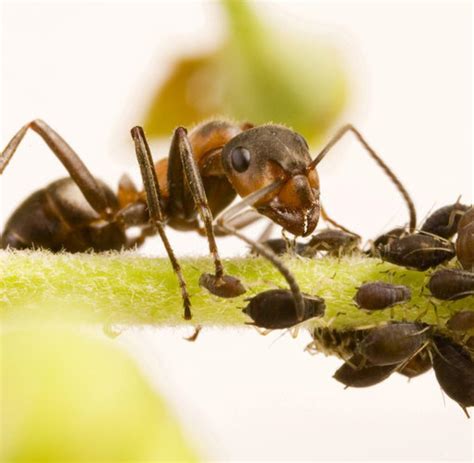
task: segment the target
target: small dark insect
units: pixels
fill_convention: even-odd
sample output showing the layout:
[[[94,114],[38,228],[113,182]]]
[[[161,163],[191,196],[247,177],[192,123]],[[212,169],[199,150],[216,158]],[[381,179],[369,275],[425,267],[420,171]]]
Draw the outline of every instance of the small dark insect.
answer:
[[[405,227],[397,227],[377,237],[373,242],[370,249],[366,253],[372,256],[379,256],[379,248],[388,244],[408,234],[409,233]]]
[[[454,300],[466,297],[470,295],[474,295],[474,273],[469,272],[456,269],[442,269],[436,271],[430,278],[428,286],[433,296],[442,300]]]
[[[312,333],[313,341],[306,347],[306,351],[313,353],[322,353],[326,355],[335,355],[345,361],[354,355],[359,344],[366,335],[368,331],[366,330],[337,330],[325,327],[315,327]]]
[[[360,236],[342,230],[332,229],[326,229],[318,232],[311,237],[310,241],[306,243],[301,254],[306,257],[313,257],[320,251],[326,252],[330,255],[339,257],[344,254],[348,254],[357,249],[360,242]]]
[[[411,379],[424,373],[430,370],[432,366],[431,358],[427,349],[424,349],[416,355],[404,365],[401,369],[397,370],[397,372]]]
[[[456,202],[455,204],[449,205],[436,210],[427,218],[420,230],[420,231],[439,236],[446,239],[450,238],[456,234],[459,222],[462,216],[470,207]]]
[[[253,323],[248,323],[262,328],[271,329],[280,329],[289,328],[308,319],[324,315],[325,309],[325,304],[322,298],[315,296],[303,295],[304,303],[304,315],[303,320],[299,320],[297,316],[294,297],[292,291],[281,289],[275,289],[262,292],[251,298],[246,300],[250,302],[242,311],[253,319]]]
[[[474,207],[471,207],[463,216],[460,221],[458,227],[458,236],[456,242],[456,251],[457,257],[463,268],[468,271],[474,272]]]
[[[370,311],[383,309],[408,301],[411,297],[411,292],[408,287],[401,285],[394,285],[379,281],[367,283],[358,288],[357,292],[354,299],[359,308]]]
[[[372,328],[359,346],[359,353],[363,355],[371,364],[377,366],[399,364],[409,359],[418,352],[422,350],[423,346],[427,341],[427,331],[422,324],[415,323],[393,323],[386,325]]]
[[[474,362],[470,356],[460,345],[456,344],[446,337],[437,335],[433,337],[434,347],[432,350],[433,358],[433,367],[438,381],[441,387],[446,394],[460,405],[468,417],[470,416],[465,408],[474,406]]]
[[[392,241],[385,245],[378,247],[380,256],[385,260],[394,264],[423,271],[436,266],[453,258],[455,254],[453,244],[447,240],[430,235],[418,233],[408,235]]]
[[[280,238],[276,238],[272,239],[268,239],[261,244],[271,249],[276,255],[283,255],[288,253],[292,250],[288,248],[290,243],[288,243],[286,239]],[[300,254],[304,248],[303,244],[299,242],[295,242],[295,246],[294,250],[296,254]]]
[[[474,329],[474,310],[466,310],[458,312],[451,317],[448,321],[446,326],[451,330],[456,331],[466,331]]]
[[[381,382],[388,378],[392,374],[396,367],[393,365],[375,366],[370,364],[361,354],[355,354],[336,371],[333,377],[347,387],[354,387],[359,388],[372,386]]]

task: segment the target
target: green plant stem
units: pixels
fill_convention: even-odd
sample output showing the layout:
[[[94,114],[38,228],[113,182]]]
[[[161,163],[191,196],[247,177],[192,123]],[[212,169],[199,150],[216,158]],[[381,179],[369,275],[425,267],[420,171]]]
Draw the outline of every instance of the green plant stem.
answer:
[[[176,278],[167,259],[141,257],[131,253],[89,254],[56,254],[40,251],[0,251],[0,320],[22,317],[30,317],[82,320],[107,324],[176,326],[185,323],[182,317],[182,305]],[[432,299],[427,288],[428,274],[399,267],[371,258],[358,256],[340,258],[305,259],[298,257],[287,257],[285,261],[295,275],[302,291],[325,298],[327,308],[324,318],[316,323],[330,323],[335,328],[344,329],[371,325],[390,320],[392,315],[395,320],[422,320],[436,325],[437,321],[433,303],[437,306],[438,318],[442,325],[450,315],[466,306],[466,300],[443,302]],[[192,300],[193,319],[191,323],[216,326],[243,326],[248,319],[239,309],[246,305],[245,299],[265,290],[287,286],[280,274],[263,258],[243,257],[226,260],[225,267],[228,273],[240,278],[248,290],[244,296],[234,299],[221,299],[200,288],[197,283],[202,272],[212,272],[212,261],[206,258],[180,260]],[[407,303],[372,314],[359,310],[352,301],[357,288],[364,282],[378,280],[410,286],[413,298]],[[467,304],[472,304],[472,296]]]

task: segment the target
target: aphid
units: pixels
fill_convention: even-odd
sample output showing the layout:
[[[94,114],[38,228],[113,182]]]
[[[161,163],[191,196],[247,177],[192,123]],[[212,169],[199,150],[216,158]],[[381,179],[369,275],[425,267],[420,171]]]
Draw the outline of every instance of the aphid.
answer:
[[[304,315],[302,320],[298,319],[293,295],[291,291],[280,289],[274,289],[262,292],[251,298],[247,299],[249,303],[242,311],[253,319],[253,324],[259,327],[269,329],[280,329],[289,328],[303,321],[324,315],[325,308],[325,304],[323,299],[316,296],[303,295],[304,303]]]
[[[397,369],[398,373],[399,373],[411,379],[420,375],[430,370],[432,366],[431,358],[427,349],[424,349],[414,356],[403,366],[399,369]]]
[[[14,212],[6,224],[1,243],[3,247],[22,248],[43,247],[53,251],[64,250],[74,252],[90,249],[100,251],[140,245],[148,236],[158,233],[163,242],[180,285],[186,320],[191,318],[190,302],[184,277],[165,232],[165,225],[184,231],[199,231],[206,234],[215,269],[215,273],[202,275],[200,284],[219,296],[234,297],[246,292],[239,280],[226,274],[217,249],[214,230],[216,215],[219,229],[225,232],[223,224],[238,230],[264,215],[294,235],[309,236],[316,227],[320,215],[319,182],[316,167],[343,135],[352,132],[368,153],[390,178],[404,198],[410,213],[410,229],[416,226],[416,215],[412,200],[397,178],[353,126],[347,125],[337,132],[315,159],[311,160],[308,145],[302,136],[285,127],[271,124],[253,127],[249,124],[240,125],[226,121],[210,121],[197,126],[188,134],[185,128],[179,127],[174,131],[168,157],[154,163],[143,130],[139,127],[132,128],[132,133],[145,191],[138,191],[127,177],[122,180],[117,195],[93,176],[74,151],[54,130],[41,120],[35,120],[22,127],[0,155],[0,175],[30,128],[39,134],[68,171],[70,177],[53,183],[28,197]],[[142,231],[137,239],[129,240],[126,232],[132,225]],[[246,197],[238,205],[222,213],[237,196]]]
[[[454,300],[466,297],[470,295],[474,295],[474,273],[469,272],[456,269],[440,269],[431,275],[428,286],[433,296],[442,300]]]
[[[388,378],[395,370],[396,366],[392,365],[377,366],[371,365],[361,354],[355,354],[336,371],[333,377],[347,387],[352,387],[359,388],[372,386],[381,382]]]
[[[314,257],[318,252],[323,251],[331,255],[339,257],[344,254],[348,254],[356,250],[360,242],[360,236],[342,230],[332,229],[326,229],[318,232],[311,237],[310,241],[306,243],[302,251],[302,255],[306,257]]]
[[[462,217],[458,225],[458,236],[456,242],[456,254],[459,261],[464,269],[471,272],[474,272],[474,207],[471,207]]]
[[[363,355],[371,364],[377,366],[399,364],[409,359],[419,351],[421,351],[427,340],[427,330],[421,324],[415,323],[392,323],[387,325],[375,327],[370,330],[359,346],[359,353]]]
[[[433,337],[434,347],[432,350],[433,358],[433,367],[438,381],[441,387],[446,394],[460,405],[468,417],[470,416],[465,408],[474,406],[474,362],[468,353],[460,345],[456,344],[446,337],[437,335]]]
[[[288,241],[282,238],[276,238],[272,239],[269,239],[261,243],[265,246],[269,248],[277,255],[284,255],[292,251],[290,246],[288,246],[292,243],[288,243]],[[295,242],[294,249],[295,254],[301,254],[304,248],[304,244],[299,242]]]
[[[421,227],[420,231],[439,236],[446,239],[450,238],[456,234],[459,222],[462,216],[470,207],[456,202],[455,204],[449,205],[436,210],[429,216]]]
[[[326,355],[334,355],[346,361],[356,353],[357,347],[366,335],[368,331],[366,330],[337,330],[325,327],[315,327],[312,332],[313,341],[307,346],[305,350],[311,353],[316,353],[320,352]]]
[[[388,244],[392,241],[396,240],[401,237],[408,234],[406,227],[397,227],[379,236],[374,240],[373,244],[376,249],[380,246],[384,246]]]
[[[380,255],[383,259],[394,264],[423,271],[447,261],[454,257],[454,247],[452,243],[444,239],[430,235],[418,233],[404,236],[378,248]]]
[[[379,281],[366,283],[359,287],[355,296],[354,299],[359,308],[371,311],[376,310],[380,310],[408,301],[411,297],[411,292],[408,287],[401,285],[394,285]]]
[[[466,331],[474,329],[474,310],[466,310],[458,312],[451,317],[448,321],[446,326],[451,330],[456,331]]]

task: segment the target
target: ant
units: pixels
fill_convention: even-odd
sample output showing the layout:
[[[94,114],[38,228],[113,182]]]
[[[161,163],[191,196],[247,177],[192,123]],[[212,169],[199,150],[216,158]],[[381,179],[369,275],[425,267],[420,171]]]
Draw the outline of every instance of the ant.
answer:
[[[312,161],[306,140],[299,134],[281,125],[271,124],[256,126],[247,123],[239,124],[224,120],[206,121],[189,132],[183,127],[176,128],[173,134],[168,157],[154,163],[142,127],[135,127],[131,130],[145,190],[139,192],[127,176],[122,176],[116,194],[104,183],[93,176],[79,157],[60,135],[43,121],[35,120],[23,126],[11,140],[0,156],[0,174],[2,174],[29,128],[39,134],[68,171],[70,177],[55,181],[27,198],[14,212],[6,224],[1,241],[2,247],[21,248],[41,247],[56,251],[64,250],[72,252],[116,250],[141,245],[147,237],[159,233],[180,284],[185,319],[191,319],[191,304],[180,266],[165,232],[165,225],[180,230],[193,230],[207,236],[210,252],[214,261],[215,273],[201,275],[200,284],[214,294],[225,297],[237,297],[246,291],[237,278],[225,274],[216,243],[216,235],[236,235],[255,248],[256,243],[237,231],[264,216],[296,236],[309,236],[315,229],[321,213],[319,180],[316,167],[336,143],[347,133],[352,133],[395,185],[404,198],[410,213],[409,228],[415,230],[416,212],[411,198],[396,176],[368,144],[358,130],[351,125],[344,125]],[[294,279],[272,251],[265,253],[260,246],[259,253],[274,262],[287,279],[294,295],[299,320],[304,316],[303,298]],[[126,233],[128,228],[139,226],[139,237],[131,240]],[[227,210],[238,195],[245,199]]]

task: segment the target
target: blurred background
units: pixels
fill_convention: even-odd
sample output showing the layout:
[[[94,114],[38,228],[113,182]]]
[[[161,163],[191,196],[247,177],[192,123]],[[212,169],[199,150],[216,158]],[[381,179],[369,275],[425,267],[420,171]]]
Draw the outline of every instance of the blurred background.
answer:
[[[154,157],[165,157],[172,128],[178,124],[189,125],[217,114],[261,123],[266,121],[283,122],[302,132],[310,141],[314,154],[343,123],[354,123],[400,178],[414,198],[421,220],[431,209],[454,202],[461,194],[463,202],[472,203],[472,7],[470,1],[358,1],[322,0],[303,2],[176,1],[101,3],[4,2],[2,6],[1,59],[1,146],[26,122],[37,117],[44,119],[70,143],[91,170],[114,187],[124,171],[141,184],[128,129],[142,123],[153,138]],[[340,361],[320,355],[313,357],[302,352],[310,337],[302,332],[296,341],[275,334],[262,338],[252,331],[205,329],[195,345],[181,340],[192,329],[136,329],[125,332],[114,341],[132,354],[152,382],[165,394],[193,443],[207,460],[471,460],[473,443],[472,426],[457,405],[447,399],[446,404],[431,371],[408,384],[405,378],[393,376],[378,386],[364,390],[345,390],[331,378]],[[322,200],[334,218],[367,239],[408,220],[405,208],[396,191],[350,135],[339,144],[320,166]],[[1,225],[26,195],[65,174],[63,168],[37,135],[28,135],[1,179]],[[178,255],[194,255],[207,248],[204,240],[193,234],[169,232]],[[240,242],[226,238],[220,242],[223,256],[232,256],[248,252]],[[165,256],[161,243],[153,238],[138,252],[146,255]],[[259,230],[249,229],[250,237]]]

